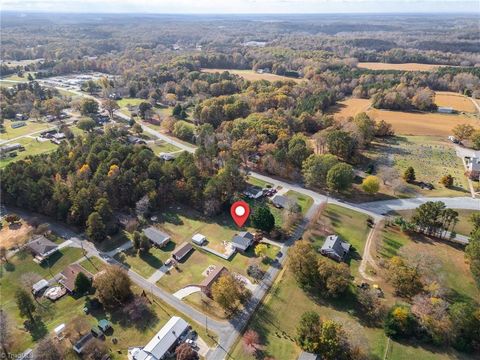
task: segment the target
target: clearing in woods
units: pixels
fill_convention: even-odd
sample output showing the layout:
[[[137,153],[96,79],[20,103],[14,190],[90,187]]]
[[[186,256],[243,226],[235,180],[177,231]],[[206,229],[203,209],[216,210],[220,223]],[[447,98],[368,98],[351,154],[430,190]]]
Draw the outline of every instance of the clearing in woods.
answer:
[[[336,119],[346,118],[350,117],[354,117],[358,113],[367,111],[371,105],[370,99],[350,98],[338,102],[335,106],[331,107],[329,113],[333,114]]]
[[[273,82],[274,81],[291,81],[300,82],[305,79],[275,75],[277,74],[265,73],[258,73],[252,70],[247,70],[225,69],[202,69],[201,72],[212,73],[221,72],[227,71],[232,74],[237,75],[249,81],[266,80]]]
[[[374,70],[388,70],[411,71],[433,71],[440,67],[445,66],[445,65],[426,64],[416,63],[404,63],[400,64],[390,63],[368,62],[359,62],[357,66],[359,68]]]
[[[435,102],[437,106],[446,107],[451,107],[455,110],[461,112],[468,112],[473,113],[477,112],[477,109],[471,100],[464,95],[453,92],[435,92]]]

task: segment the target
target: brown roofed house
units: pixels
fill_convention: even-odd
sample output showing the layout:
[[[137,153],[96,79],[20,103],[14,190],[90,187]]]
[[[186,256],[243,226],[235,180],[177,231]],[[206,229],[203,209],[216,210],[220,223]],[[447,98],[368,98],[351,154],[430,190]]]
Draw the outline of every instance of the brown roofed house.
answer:
[[[217,265],[214,270],[210,271],[210,272],[206,278],[199,285],[199,286],[206,295],[210,297],[211,295],[211,288],[212,286],[220,277],[228,272],[228,269],[223,266],[219,266]]]
[[[58,281],[71,293],[73,293],[75,289],[75,282],[77,275],[81,272],[85,274],[90,280],[94,277],[90,272],[78,264],[71,264],[64,269],[60,274],[62,278]]]
[[[193,246],[189,243],[187,242],[183,242],[178,248],[173,251],[172,256],[176,261],[180,261],[181,260],[189,253],[193,250]]]
[[[58,246],[44,236],[40,235],[32,239],[26,246],[35,257],[37,260],[42,261],[47,258],[58,250]]]

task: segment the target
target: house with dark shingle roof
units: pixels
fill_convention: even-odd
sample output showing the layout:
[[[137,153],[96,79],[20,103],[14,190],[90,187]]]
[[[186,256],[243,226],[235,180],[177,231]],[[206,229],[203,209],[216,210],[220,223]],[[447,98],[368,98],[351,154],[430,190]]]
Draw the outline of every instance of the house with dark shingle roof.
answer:
[[[320,250],[320,253],[325,256],[329,257],[337,261],[343,261],[350,250],[351,246],[350,244],[346,242],[341,240],[336,234],[327,236],[323,245]]]
[[[272,197],[271,201],[274,206],[278,208],[288,208],[294,201],[291,199],[285,196],[278,194],[276,194],[276,195]]]
[[[48,239],[43,235],[39,235],[31,240],[26,246],[35,257],[36,260],[42,261],[44,260],[57,251],[58,251],[58,245]]]
[[[254,240],[254,236],[252,233],[248,232],[241,232],[237,234],[232,238],[232,244],[236,249],[241,251],[245,251],[253,244]]]

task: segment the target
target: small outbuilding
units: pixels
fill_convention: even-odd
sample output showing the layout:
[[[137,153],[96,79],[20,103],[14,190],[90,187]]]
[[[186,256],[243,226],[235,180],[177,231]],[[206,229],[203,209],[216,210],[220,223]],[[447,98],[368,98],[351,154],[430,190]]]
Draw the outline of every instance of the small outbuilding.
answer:
[[[440,113],[445,113],[450,114],[454,112],[454,109],[451,107],[438,107],[437,110]]]
[[[206,242],[207,239],[206,238],[204,235],[197,233],[192,238],[192,242],[196,244],[201,246],[202,245]]]
[[[184,242],[176,249],[172,252],[172,256],[176,261],[180,261],[188,254],[193,250],[193,246],[188,242]]]
[[[159,247],[164,247],[171,239],[169,235],[152,226],[146,228],[143,232],[148,239],[155,245]]]
[[[327,236],[323,245],[321,249],[320,248],[320,253],[325,256],[329,257],[337,261],[343,261],[349,252],[351,247],[349,243],[342,241],[336,234]]]
[[[48,281],[44,279],[42,279],[36,283],[32,285],[32,292],[34,296],[35,296],[41,292],[42,290],[46,289],[49,285]]]

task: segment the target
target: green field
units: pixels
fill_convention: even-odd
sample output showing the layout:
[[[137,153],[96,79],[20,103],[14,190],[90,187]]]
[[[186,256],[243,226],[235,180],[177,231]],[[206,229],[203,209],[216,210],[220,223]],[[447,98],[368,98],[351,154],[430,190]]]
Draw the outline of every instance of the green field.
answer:
[[[404,186],[396,190],[394,195],[392,190],[390,195],[402,197],[410,197],[418,195],[436,197],[447,196],[465,196],[469,194],[468,182],[464,174],[464,168],[461,159],[457,156],[454,148],[446,139],[434,136],[397,136],[374,144],[367,150],[361,153],[369,160],[364,163],[374,163],[378,164],[392,163],[397,170],[400,178],[407,167],[412,166],[416,173],[416,180],[434,184],[435,189],[431,190],[423,190],[416,185],[404,183]],[[441,177],[448,174],[454,176],[454,186],[448,189],[439,183]]]
[[[97,257],[93,256],[86,259],[81,262],[80,265],[93,274],[95,274],[102,270],[106,265],[104,262]]]
[[[16,151],[17,156],[13,157],[8,157],[0,160],[0,168],[5,167],[8,163],[23,159],[28,156],[32,156],[53,151],[58,147],[49,141],[41,142],[31,138],[23,138],[13,142],[15,143],[20,143],[25,147],[25,151]]]
[[[268,186],[272,187],[274,185],[270,183],[265,181],[264,181],[252,176],[248,176],[247,178],[247,182],[252,185],[255,186],[257,186],[261,188],[265,188]]]

